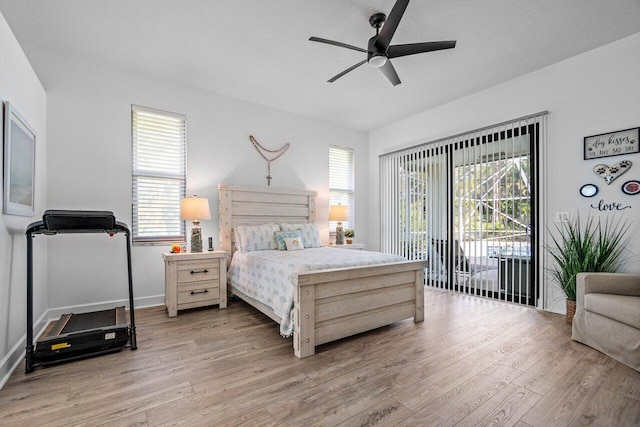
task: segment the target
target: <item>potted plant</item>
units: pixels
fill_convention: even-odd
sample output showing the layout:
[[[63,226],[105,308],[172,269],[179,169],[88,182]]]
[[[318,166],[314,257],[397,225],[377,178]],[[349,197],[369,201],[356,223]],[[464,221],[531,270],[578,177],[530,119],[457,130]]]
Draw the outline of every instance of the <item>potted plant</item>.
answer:
[[[579,215],[570,220],[555,225],[556,233],[551,233],[552,245],[547,249],[557,264],[551,269],[551,274],[556,284],[565,293],[567,310],[566,319],[567,323],[572,323],[576,305],[576,275],[580,272],[615,272],[622,263],[625,239],[624,237],[631,226],[627,221],[608,219],[602,224],[589,216],[583,228]]]
[[[343,234],[346,239],[346,243],[348,244],[352,244],[353,240],[353,238],[355,235],[355,231],[352,229],[345,229]]]

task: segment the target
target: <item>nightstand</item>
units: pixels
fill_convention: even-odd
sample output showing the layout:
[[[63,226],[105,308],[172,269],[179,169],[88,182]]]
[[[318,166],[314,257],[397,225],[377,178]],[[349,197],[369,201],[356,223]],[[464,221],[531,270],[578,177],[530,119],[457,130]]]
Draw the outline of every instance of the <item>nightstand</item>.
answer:
[[[365,250],[365,244],[361,244],[353,243],[355,244],[331,245],[327,245],[326,247],[332,248],[336,248],[354,250]]]
[[[177,315],[178,310],[214,305],[218,305],[221,309],[227,307],[226,262],[228,255],[227,251],[212,251],[197,253],[162,253],[165,264],[165,304],[170,318]]]

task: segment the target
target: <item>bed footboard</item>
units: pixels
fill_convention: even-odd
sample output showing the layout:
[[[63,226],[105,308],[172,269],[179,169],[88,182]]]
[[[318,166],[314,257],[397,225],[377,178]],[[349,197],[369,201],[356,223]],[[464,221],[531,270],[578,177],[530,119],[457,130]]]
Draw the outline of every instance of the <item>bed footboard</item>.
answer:
[[[315,354],[315,346],[390,324],[397,321],[413,317],[415,322],[424,321],[424,261],[407,261],[402,262],[364,267],[335,269],[301,273],[294,277],[294,316],[295,322],[293,342],[295,355],[300,359]]]

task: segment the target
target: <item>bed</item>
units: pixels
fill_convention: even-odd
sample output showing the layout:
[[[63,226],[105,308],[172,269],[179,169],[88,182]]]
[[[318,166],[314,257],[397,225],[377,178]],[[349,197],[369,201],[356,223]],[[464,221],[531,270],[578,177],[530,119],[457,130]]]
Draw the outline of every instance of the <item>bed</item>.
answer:
[[[365,265],[299,272],[291,276],[293,291],[292,299],[293,339],[294,355],[300,359],[314,355],[316,346],[390,324],[404,319],[413,318],[416,323],[424,320],[424,261],[396,260],[380,264],[367,261]],[[243,226],[261,226],[267,224],[312,224],[315,220],[315,208],[316,192],[304,190],[280,189],[219,184],[220,240],[221,248],[235,256],[236,238],[235,228]],[[229,291],[282,325],[283,317],[277,315],[272,305],[261,302],[245,290],[230,284]],[[357,252],[337,249],[317,248],[318,251]]]

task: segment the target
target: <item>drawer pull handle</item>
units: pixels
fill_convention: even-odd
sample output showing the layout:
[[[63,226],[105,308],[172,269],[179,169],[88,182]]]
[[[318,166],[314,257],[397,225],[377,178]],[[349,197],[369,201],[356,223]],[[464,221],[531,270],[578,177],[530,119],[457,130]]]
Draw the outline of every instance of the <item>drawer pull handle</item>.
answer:
[[[191,295],[201,294],[205,294],[209,292],[206,288],[205,290],[201,291],[191,291]]]
[[[208,270],[206,269],[202,269],[204,270],[192,270],[191,269],[190,274],[194,275],[192,274],[207,273],[208,273]]]

